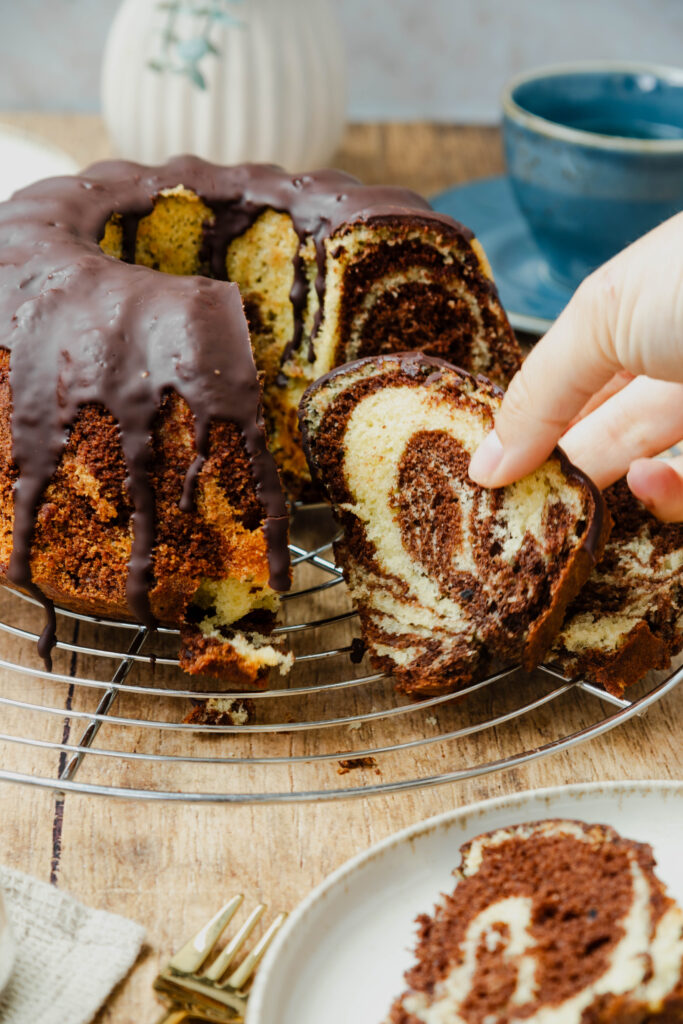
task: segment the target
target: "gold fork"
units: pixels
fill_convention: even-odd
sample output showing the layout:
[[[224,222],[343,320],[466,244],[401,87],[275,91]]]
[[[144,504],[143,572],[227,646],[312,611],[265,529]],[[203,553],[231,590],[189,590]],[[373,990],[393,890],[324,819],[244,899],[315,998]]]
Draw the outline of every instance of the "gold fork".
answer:
[[[273,939],[287,917],[286,913],[279,913],[260,939],[235,970],[225,978],[229,968],[267,908],[261,903],[252,912],[236,934],[205,970],[199,971],[215,949],[221,936],[243,901],[243,894],[237,894],[192,938],[174,955],[155,980],[154,987],[172,1005],[157,1024],[181,1024],[194,1018],[211,1022],[237,1024],[243,1021],[248,997],[248,989],[255,970]]]

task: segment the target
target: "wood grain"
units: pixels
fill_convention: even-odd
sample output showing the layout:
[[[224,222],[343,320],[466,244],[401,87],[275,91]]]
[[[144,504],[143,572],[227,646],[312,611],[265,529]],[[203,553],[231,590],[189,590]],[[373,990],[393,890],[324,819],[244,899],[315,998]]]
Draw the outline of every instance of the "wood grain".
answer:
[[[350,125],[343,145],[332,161],[333,165],[358,176],[369,183],[388,183],[413,188],[428,196],[450,185],[473,178],[501,173],[504,166],[500,134],[496,128],[467,126],[457,127],[419,123],[412,123]],[[9,112],[0,114],[0,121],[43,137],[68,152],[81,166],[112,155],[103,121],[95,115],[63,115],[27,112]]]
[[[342,861],[396,830],[431,815],[481,799],[543,786],[591,780],[683,777],[683,753],[679,723],[683,715],[683,687],[643,715],[600,739],[525,766],[465,782],[383,797],[292,805],[203,806],[137,803],[69,794],[65,799],[46,791],[11,785],[0,786],[0,861],[54,882],[86,903],[138,919],[148,928],[148,947],[131,975],[99,1014],[99,1024],[136,1024],[154,1020],[158,1011],[150,986],[159,963],[234,891],[244,891],[249,902],[263,899],[275,909],[290,909]],[[402,184],[430,194],[458,181],[501,172],[501,144],[496,130],[419,125],[352,125],[334,163],[368,180]],[[19,707],[5,708],[2,732],[75,742],[84,724],[67,713],[94,709],[99,694],[68,685],[69,674],[103,672],[99,661],[61,653],[58,668],[67,678],[64,683],[30,678],[18,681],[0,670],[0,693],[18,701],[52,704],[60,713],[50,717]],[[411,755],[410,770],[438,770],[472,759],[484,760],[522,744],[543,743],[561,728],[579,727],[593,715],[590,697],[563,701],[526,720],[470,739],[457,747],[426,747]],[[98,118],[13,113],[2,119],[43,135],[70,151],[81,165],[109,154],[104,128]],[[28,764],[48,775],[58,770],[59,754],[0,742],[1,765],[17,771]],[[94,775],[127,785],[158,769],[104,758],[84,763],[82,778]],[[332,750],[349,739],[340,729],[316,738],[273,736],[273,750]],[[314,785],[358,785],[375,777],[371,771],[338,777],[334,761],[305,768],[305,779]],[[133,739],[137,750],[173,752],[187,746],[187,737],[139,730]],[[40,619],[31,607],[17,609],[16,599],[0,597],[0,614],[27,628],[36,628]],[[206,766],[185,766],[182,777],[187,784],[206,787],[221,785]],[[397,720],[391,731],[395,741],[434,727],[424,715],[417,721]],[[27,664],[40,664],[22,642],[3,636],[0,658],[28,658]],[[149,698],[129,698],[117,704],[117,713],[135,716],[149,710]],[[120,728],[105,726],[97,739],[101,748],[115,748],[122,742]],[[437,726],[458,721],[457,708],[441,708]],[[199,741],[209,751],[228,748],[225,737]],[[104,643],[107,631],[101,628],[83,632],[80,637]],[[154,704],[159,714],[173,714],[171,701]],[[252,741],[240,736],[233,742],[248,750]],[[348,696],[352,707],[365,706],[357,694]],[[334,640],[348,641],[348,629],[340,628]],[[312,667],[306,678],[313,679],[323,669]],[[257,771],[249,784],[257,787],[261,777]],[[406,768],[394,761],[392,773]],[[321,709],[329,717],[335,706]]]

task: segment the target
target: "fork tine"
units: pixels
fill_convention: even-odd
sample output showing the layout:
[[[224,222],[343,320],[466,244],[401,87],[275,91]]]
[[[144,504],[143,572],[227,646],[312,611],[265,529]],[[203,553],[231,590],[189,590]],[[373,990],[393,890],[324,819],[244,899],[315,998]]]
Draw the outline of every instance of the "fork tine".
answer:
[[[241,991],[255,970],[276,934],[283,924],[287,917],[287,913],[281,912],[274,920],[251,952],[246,956],[244,960],[225,982],[223,987],[232,987]]]
[[[222,951],[211,966],[201,975],[212,982],[218,982],[227,969],[237,953],[251,933],[267,908],[265,904],[259,904],[252,912],[239,930]]]
[[[231,899],[211,920],[172,957],[168,964],[170,970],[182,973],[193,973],[199,969],[210,953],[216,942],[240,906],[244,898],[242,894],[238,894]]]

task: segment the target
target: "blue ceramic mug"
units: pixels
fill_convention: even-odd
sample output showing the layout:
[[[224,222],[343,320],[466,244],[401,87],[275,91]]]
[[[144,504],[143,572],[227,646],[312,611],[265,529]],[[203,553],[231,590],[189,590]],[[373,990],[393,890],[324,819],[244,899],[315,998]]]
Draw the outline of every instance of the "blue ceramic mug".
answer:
[[[683,208],[683,70],[648,64],[602,64],[560,65],[527,73],[510,82],[503,95],[503,134],[508,171],[517,201],[551,270],[564,283],[574,288],[588,273],[645,232]]]

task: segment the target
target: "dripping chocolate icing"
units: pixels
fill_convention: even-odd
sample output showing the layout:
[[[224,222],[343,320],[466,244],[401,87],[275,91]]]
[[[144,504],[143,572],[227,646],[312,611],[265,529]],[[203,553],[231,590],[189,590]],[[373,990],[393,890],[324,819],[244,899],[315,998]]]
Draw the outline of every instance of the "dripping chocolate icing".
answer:
[[[187,474],[180,508],[191,509],[194,483],[207,453],[209,426],[213,420],[233,420],[242,431],[264,515],[271,585],[276,590],[288,589],[287,510],[275,465],[266,447],[258,379],[238,287],[226,282],[226,248],[268,208],[289,213],[299,239],[314,238],[318,270],[315,284],[322,309],[324,295],[325,239],[345,223],[404,215],[454,224],[434,212],[417,194],[398,188],[365,186],[343,172],[327,171],[291,177],[275,166],[251,165],[223,168],[192,157],[179,157],[158,168],[118,160],[95,164],[78,176],[49,179],[24,189],[0,207],[0,345],[10,350],[12,456],[19,474],[15,485],[13,546],[7,578],[39,599],[46,608],[47,622],[38,647],[48,663],[55,637],[54,608],[31,580],[30,555],[36,507],[59,462],[79,407],[93,402],[105,406],[118,422],[133,510],[133,540],[125,593],[133,616],[154,627],[148,596],[154,540],[154,498],[148,477],[151,429],[164,391],[173,389],[186,401],[194,417],[197,455]],[[194,191],[212,211],[213,221],[206,226],[202,256],[213,277],[175,277],[133,263],[138,220],[150,213],[159,192],[180,185]],[[307,279],[298,255],[291,294],[295,326],[288,352],[301,344]],[[118,215],[123,230],[123,262],[106,255],[98,246],[111,215]]]

